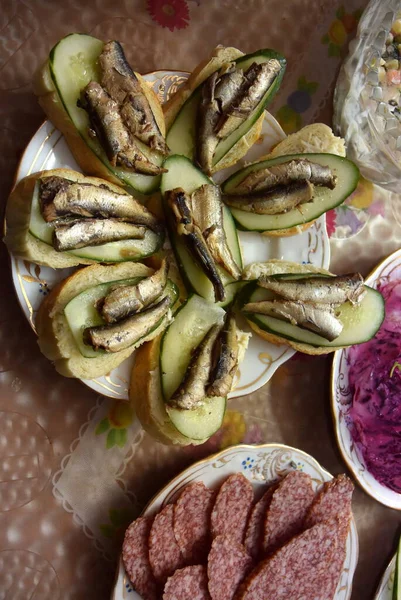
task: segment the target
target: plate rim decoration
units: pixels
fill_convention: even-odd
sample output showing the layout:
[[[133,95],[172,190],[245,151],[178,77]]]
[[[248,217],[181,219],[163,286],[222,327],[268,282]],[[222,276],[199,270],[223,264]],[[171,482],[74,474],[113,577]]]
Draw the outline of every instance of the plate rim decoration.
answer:
[[[358,485],[373,499],[385,506],[401,511],[401,495],[381,484],[369,473],[363,460],[356,448],[347,425],[343,418],[343,413],[340,409],[340,403],[338,399],[339,392],[347,389],[348,380],[344,381],[345,374],[347,370],[345,356],[346,349],[342,349],[333,353],[330,380],[330,404],[336,442],[342,458]],[[400,248],[383,259],[374,267],[365,280],[366,284],[375,287],[385,269],[391,265],[396,268],[401,266],[401,250]]]
[[[296,351],[285,345],[273,345],[253,334],[251,363],[240,365],[239,369],[240,377],[239,385],[230,393],[229,398],[237,397],[254,392],[267,383],[279,366],[291,358]],[[9,253],[14,290],[21,308],[35,334],[34,311],[30,297],[38,304],[41,294],[45,295],[52,284],[52,274],[55,281],[65,277],[75,269],[55,270],[19,259]],[[23,152],[15,174],[13,188],[20,179],[38,170],[66,166],[62,156],[54,153],[55,146],[61,141],[65,144],[63,135],[57,130],[49,120],[45,120],[37,130]],[[89,380],[80,380],[95,392],[117,400],[129,400],[128,396],[129,378],[135,354],[135,352],[118,367],[104,376]],[[299,250],[306,253],[306,262],[328,269],[330,261],[330,244],[324,214],[301,236],[306,234],[306,241],[298,241]],[[181,85],[189,75],[187,71],[171,70],[157,70],[144,75],[149,85],[153,87],[160,100],[165,99],[171,86]],[[265,123],[268,130],[262,137],[268,134],[274,138],[273,145],[286,136],[283,130],[271,114],[265,111]],[[280,242],[271,240],[282,240],[288,250],[292,247],[290,241],[298,236],[287,238],[267,238],[262,240],[267,253],[270,243],[274,257],[283,257],[282,250],[279,246]],[[239,231],[241,246],[247,252],[254,244],[250,236],[259,234]],[[81,171],[66,146],[69,167]],[[258,152],[258,156],[247,156],[247,161],[253,161],[268,151],[270,144],[266,149]],[[25,280],[38,286],[38,290],[30,290]],[[41,279],[40,272],[46,269],[48,274]],[[250,150],[259,150],[259,145],[255,144]],[[241,160],[233,168],[240,168]],[[55,165],[48,165],[49,160],[55,162]],[[245,376],[241,381],[241,370]]]
[[[265,463],[266,469],[270,469],[272,474],[278,475],[292,469],[297,469],[301,465],[301,470],[306,465],[295,461],[294,457],[303,460],[311,470],[315,470],[320,476],[320,480],[313,479],[317,485],[332,479],[333,475],[322,466],[314,457],[302,450],[280,443],[268,443],[257,445],[241,444],[229,447],[217,453],[195,462],[169,481],[162,489],[157,492],[147,504],[141,514],[146,516],[150,515],[177,496],[182,487],[193,481],[204,481],[205,474],[212,472],[217,474],[212,484],[206,483],[212,486],[219,483],[219,469],[226,470],[222,476],[222,478],[239,471],[238,464],[243,466],[242,472],[246,476],[252,472],[253,467],[248,468],[246,461],[241,455],[253,454],[255,458],[266,459]],[[343,573],[347,575],[346,585],[342,582],[343,574],[339,582],[334,600],[349,600],[352,592],[352,582],[358,560],[359,550],[359,544],[356,524],[353,516],[351,523],[351,528],[347,542],[347,562],[343,569]],[[115,583],[110,600],[140,600],[140,596],[133,591],[120,557],[117,569]],[[251,482],[263,484],[275,478],[266,479],[257,472],[251,477],[247,477]],[[238,461],[237,467],[230,470],[228,463]],[[276,465],[273,458],[275,451],[278,456]],[[288,467],[280,471],[279,465]],[[268,459],[271,455],[270,464]],[[251,461],[251,456],[247,459]]]
[[[394,582],[394,578],[396,558],[396,553],[387,566],[383,574],[376,592],[373,600],[392,600],[392,594]]]

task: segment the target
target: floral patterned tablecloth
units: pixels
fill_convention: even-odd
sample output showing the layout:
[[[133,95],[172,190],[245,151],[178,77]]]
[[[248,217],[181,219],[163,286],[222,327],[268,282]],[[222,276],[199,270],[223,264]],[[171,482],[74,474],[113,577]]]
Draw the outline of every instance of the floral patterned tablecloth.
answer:
[[[11,282],[8,256],[1,246],[0,344],[0,599],[72,600],[108,598],[124,528],[155,492],[175,474],[199,458],[236,443],[282,442],[308,451],[333,474],[346,470],[335,444],[329,408],[329,379],[330,359],[297,355],[278,370],[271,382],[252,395],[230,401],[222,429],[203,446],[180,449],[161,446],[140,430],[128,405],[100,397],[79,382],[60,377],[38,350],[35,338],[16,301]],[[103,39],[119,38],[136,70],[146,72],[161,68],[189,70],[216,44],[234,45],[246,52],[270,46],[284,53],[288,60],[287,74],[271,109],[287,134],[315,120],[330,123],[332,94],[337,73],[366,1],[362,0],[337,1],[327,0],[133,0],[82,2],[75,0],[2,0],[0,14],[0,171],[1,201],[4,208],[21,152],[44,118],[31,90],[31,77],[59,38],[72,31],[88,32]],[[364,180],[346,204],[327,215],[332,249],[332,269],[338,273],[353,270],[367,272],[384,256],[401,246],[401,229],[397,220],[397,199]],[[381,572],[393,552],[399,513],[386,509],[356,489],[354,508],[360,539],[360,560],[355,579],[353,600],[364,600],[372,595]]]

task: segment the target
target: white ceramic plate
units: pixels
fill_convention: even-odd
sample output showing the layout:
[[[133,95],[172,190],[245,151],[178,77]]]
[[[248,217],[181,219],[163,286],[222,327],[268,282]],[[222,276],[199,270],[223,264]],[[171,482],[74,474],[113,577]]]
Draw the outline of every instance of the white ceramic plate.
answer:
[[[252,482],[256,494],[266,483],[274,480],[292,470],[300,470],[308,474],[312,477],[314,488],[318,489],[322,483],[332,479],[332,475],[323,468],[314,458],[300,450],[280,444],[266,444],[258,446],[240,445],[234,446],[196,463],[184,471],[163,488],[151,501],[144,511],[143,515],[152,515],[177,498],[185,486],[194,481],[202,481],[209,487],[214,488],[218,486],[231,474],[240,472]],[[358,537],[354,520],[352,520],[350,533],[347,540],[346,557],[340,580],[333,600],[348,600],[351,595],[353,575],[358,561]],[[132,589],[121,560],[120,560],[114,589],[111,600],[141,600],[140,596]]]
[[[309,263],[328,269],[330,258],[330,249],[324,216],[319,218],[311,228],[297,236],[280,238],[268,238],[257,233],[239,232],[245,264],[276,258]],[[47,120],[38,130],[27,147],[21,161],[16,177],[16,181],[36,171],[67,167],[80,171],[68,148],[63,136]],[[253,392],[266,383],[280,365],[293,355],[295,351],[285,346],[272,345],[253,334],[240,371],[239,382],[231,397],[241,396]],[[43,298],[54,285],[71,273],[73,269],[55,270],[11,257],[13,281],[20,304],[33,329],[37,310]],[[128,384],[134,357],[133,355],[106,376],[82,381],[98,393],[117,399],[128,399]],[[246,161],[253,161],[265,154],[285,136],[277,121],[267,112],[262,132],[262,141],[252,147],[246,156]],[[158,71],[145,76],[163,103],[189,75],[183,72]],[[245,162],[244,158],[235,167],[222,171],[215,180],[221,181]]]
[[[373,600],[392,600],[392,595],[393,591],[395,570],[396,556],[394,556],[384,573],[375,596]]]
[[[352,439],[348,424],[350,420],[348,415],[352,405],[352,395],[349,386],[348,371],[347,350],[341,350],[334,352],[331,377],[331,397],[332,411],[337,442],[341,453],[348,467],[365,492],[379,502],[394,509],[401,510],[401,495],[380,484],[367,470],[364,461]],[[376,267],[366,280],[367,284],[374,288],[381,282],[397,279],[401,279],[401,250],[397,250]]]

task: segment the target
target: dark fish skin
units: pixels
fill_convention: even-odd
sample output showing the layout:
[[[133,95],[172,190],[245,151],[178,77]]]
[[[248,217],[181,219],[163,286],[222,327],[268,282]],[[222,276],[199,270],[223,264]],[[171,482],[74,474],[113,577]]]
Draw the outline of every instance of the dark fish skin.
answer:
[[[256,214],[273,215],[285,213],[296,208],[300,205],[312,200],[313,196],[313,185],[308,181],[301,181],[287,186],[277,186],[276,188],[255,194],[241,195],[224,195],[223,200],[226,205],[248,212],[251,212]]]
[[[227,137],[234,131],[250,116],[257,106],[280,72],[281,66],[279,62],[275,59],[269,59],[268,61],[260,64],[253,63],[245,73],[245,80],[239,92],[233,101],[224,112],[217,124],[215,128],[215,132],[220,140]]]
[[[203,171],[210,175],[212,170],[213,157],[219,140],[214,131],[217,123],[223,112],[235,98],[241,87],[244,77],[241,70],[230,69],[220,76],[216,71],[206,80],[202,86],[201,97],[197,113],[196,154],[197,161]]]
[[[327,187],[332,190],[336,186],[337,178],[329,167],[314,163],[306,159],[294,159],[289,161],[250,172],[231,192],[233,194],[246,194],[255,193],[268,190],[274,187],[281,185],[287,186],[293,183],[306,180],[313,184]]]
[[[214,353],[217,358],[209,380],[209,385],[206,391],[207,397],[225,397],[231,391],[234,377],[236,373],[238,365],[238,358],[239,348],[237,336],[237,328],[234,315],[231,312],[226,314],[224,325],[222,330],[217,339],[215,346]]]
[[[143,279],[136,284],[132,285],[122,285],[112,288],[103,301],[101,306],[97,306],[107,324],[111,324],[126,318],[133,314],[137,313],[150,305],[160,297],[167,283],[167,279],[169,267],[167,260],[163,260],[161,267],[154,273],[150,276]]]
[[[167,192],[166,198],[167,202],[173,213],[178,235],[180,235],[197,263],[211,282],[213,286],[216,301],[221,301],[225,299],[225,291],[224,286],[213,259],[200,229],[194,222],[191,210],[191,202],[190,198],[182,188],[177,188]]]
[[[241,270],[235,261],[227,242],[225,231],[223,225],[223,205],[219,188],[212,184],[205,184],[198,188],[191,196],[192,213],[194,221],[200,229],[215,263],[220,265],[236,280],[241,279]]]
[[[58,194],[67,190],[71,182],[66,179],[56,176],[51,176],[39,179],[39,201],[42,213],[46,221],[55,220],[50,218],[46,218],[46,210],[47,206],[51,206],[55,198]]]
[[[95,82],[90,82],[83,91],[82,95],[82,99],[79,105],[85,109],[88,113],[90,121],[95,133],[104,149],[112,166],[121,166],[128,169],[132,169],[137,172],[148,175],[157,175],[166,171],[147,159],[137,146],[125,127],[120,114],[118,105],[100,85]]]
[[[157,232],[162,229],[162,224],[150,211],[131,195],[119,194],[112,191],[105,185],[98,186],[91,184],[79,182],[75,183],[60,177],[53,176],[41,178],[39,193],[42,212],[45,221],[50,222],[60,219],[60,217],[75,216],[102,218],[113,218],[148,227]]]
[[[203,171],[209,175],[211,174],[213,157],[218,143],[218,139],[214,132],[214,128],[219,116],[217,103],[214,96],[216,82],[219,74],[215,72],[205,81],[202,87],[200,100],[197,113],[196,130],[196,160]]]
[[[140,83],[127,61],[121,44],[116,41],[110,41],[104,45],[103,50],[99,58],[99,62],[101,69],[101,84],[119,106],[121,111],[121,116],[130,133],[151,148],[160,152],[164,155],[168,154],[169,150],[161,133],[147,98],[144,94]]]
[[[120,321],[113,325],[104,325],[86,328],[83,333],[84,343],[91,346],[96,350],[104,350],[111,353],[118,352],[131,346],[150,333],[167,313],[170,307],[171,301],[170,297],[166,296],[159,302],[155,305],[139,313]]]
[[[53,245],[56,251],[62,252],[85,247],[102,245],[114,241],[134,239],[143,239],[146,231],[145,227],[110,219],[85,219],[81,220],[74,220],[58,223],[56,224],[53,236]]]
[[[358,273],[337,276],[329,277],[320,276],[287,280],[271,277],[260,277],[258,281],[258,285],[272,291],[287,300],[313,303],[336,304],[342,304],[349,301],[353,304],[360,301],[365,292],[364,285],[364,278]]]
[[[245,313],[259,314],[266,315],[282,320],[288,321],[293,325],[313,332],[330,341],[335,340],[340,334],[343,328],[342,323],[335,317],[330,306],[319,304],[318,305],[291,301],[262,301],[246,304],[243,309]]]
[[[187,410],[191,410],[203,405],[206,397],[206,388],[209,378],[212,365],[212,355],[213,347],[221,330],[221,325],[213,325],[206,334],[203,339],[194,352],[182,382],[167,403],[172,407]]]

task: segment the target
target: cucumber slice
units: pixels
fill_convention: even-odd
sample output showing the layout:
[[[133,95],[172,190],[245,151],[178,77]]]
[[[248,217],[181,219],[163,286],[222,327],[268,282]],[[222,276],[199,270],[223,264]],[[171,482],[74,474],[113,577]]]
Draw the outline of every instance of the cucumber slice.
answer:
[[[353,345],[368,341],[376,334],[384,319],[385,313],[384,300],[380,293],[365,285],[366,294],[360,303],[353,305],[347,302],[340,306],[336,315],[343,324],[343,330],[339,336],[331,342],[315,333],[306,330],[287,322],[266,315],[245,313],[247,320],[253,323],[263,330],[287,339],[317,347],[325,347],[334,348]],[[273,293],[258,286],[253,282],[243,289],[239,301],[241,309],[246,303],[273,299]]]
[[[182,381],[191,358],[192,352],[199,344],[212,325],[222,320],[224,316],[224,310],[207,302],[197,295],[192,295],[177,312],[171,325],[167,328],[162,337],[160,353],[161,386],[164,399],[169,399]],[[166,402],[165,406],[170,418],[176,428],[185,436],[189,438],[199,440],[208,438],[220,428],[224,417],[226,402],[226,398],[211,398],[206,400],[204,405],[194,410],[181,410],[170,407]]]
[[[72,122],[88,147],[88,152],[93,152],[109,170],[113,175],[120,179],[123,185],[147,195],[157,189],[160,182],[160,176],[150,176],[134,173],[126,169],[112,166],[98,140],[88,135],[89,119],[86,111],[77,106],[77,102],[84,87],[91,81],[100,81],[100,74],[98,68],[98,58],[102,51],[104,42],[86,34],[70,34],[58,42],[50,52],[49,61],[50,74],[59,97]],[[138,140],[138,145],[143,153],[157,165],[161,166],[163,159],[161,154],[153,151]]]
[[[253,63],[259,63],[267,62],[270,58],[275,58],[281,63],[282,67],[281,72],[267,91],[256,109],[251,116],[226,138],[218,144],[213,160],[213,165],[217,164],[228,152],[251,128],[260,116],[267,105],[272,99],[280,86],[285,71],[286,61],[282,55],[270,49],[265,49],[239,58],[234,62],[245,71]],[[195,153],[196,121],[197,110],[200,99],[201,87],[200,85],[191,95],[182,107],[167,134],[166,142],[173,153],[183,155],[192,160],[194,159]]]
[[[178,431],[184,436],[194,440],[205,440],[219,430],[223,422],[226,406],[226,398],[222,397],[215,397],[207,400],[204,405],[194,410],[184,411],[166,406],[167,412],[172,422]]]
[[[253,164],[235,173],[222,184],[222,194],[230,194],[239,183],[251,172],[280,163],[286,162],[292,159],[304,158],[321,165],[330,167],[338,177],[337,185],[333,190],[320,186],[315,186],[313,200],[285,213],[274,215],[267,215],[255,214],[231,207],[231,212],[240,229],[252,231],[273,231],[290,228],[307,223],[339,205],[355,190],[359,180],[359,171],[356,165],[346,158],[331,154],[306,153],[283,156]]]
[[[105,263],[110,262],[138,261],[157,252],[163,243],[163,237],[150,230],[146,230],[145,238],[136,240],[125,240],[112,242],[98,246],[89,246],[68,252],[68,254]],[[29,230],[32,235],[48,245],[52,246],[53,232],[53,226],[45,221],[42,216],[39,203],[39,180],[35,186],[32,200]]]
[[[83,330],[88,327],[106,324],[96,308],[96,303],[107,294],[110,288],[118,283],[124,285],[134,285],[143,278],[141,277],[136,278],[126,279],[109,282],[92,287],[82,292],[70,301],[64,309],[64,314],[74,339],[81,354],[87,358],[95,358],[106,353],[102,350],[95,350],[83,342]],[[169,294],[172,298],[172,307],[178,297],[178,289],[172,281],[168,280],[163,296]],[[154,329],[160,324],[158,322]]]
[[[213,286],[202,270],[195,262],[180,236],[176,232],[176,228],[171,218],[169,208],[164,204],[167,226],[172,246],[181,274],[188,291],[191,291],[214,303],[214,295]],[[162,175],[161,190],[163,195],[169,190],[180,187],[189,193],[193,192],[202,185],[213,182],[202,172],[198,169],[184,156],[174,155],[168,158],[165,163],[168,172]],[[223,213],[223,221],[228,245],[237,264],[242,268],[242,256],[237,232],[234,221],[229,210],[224,206]],[[233,285],[234,279],[221,267],[217,266],[227,292],[225,300],[218,306],[226,306],[232,302],[237,288]]]
[[[392,596],[392,600],[401,600],[401,537],[400,537],[397,550],[396,556],[396,560],[394,578],[393,591]]]

